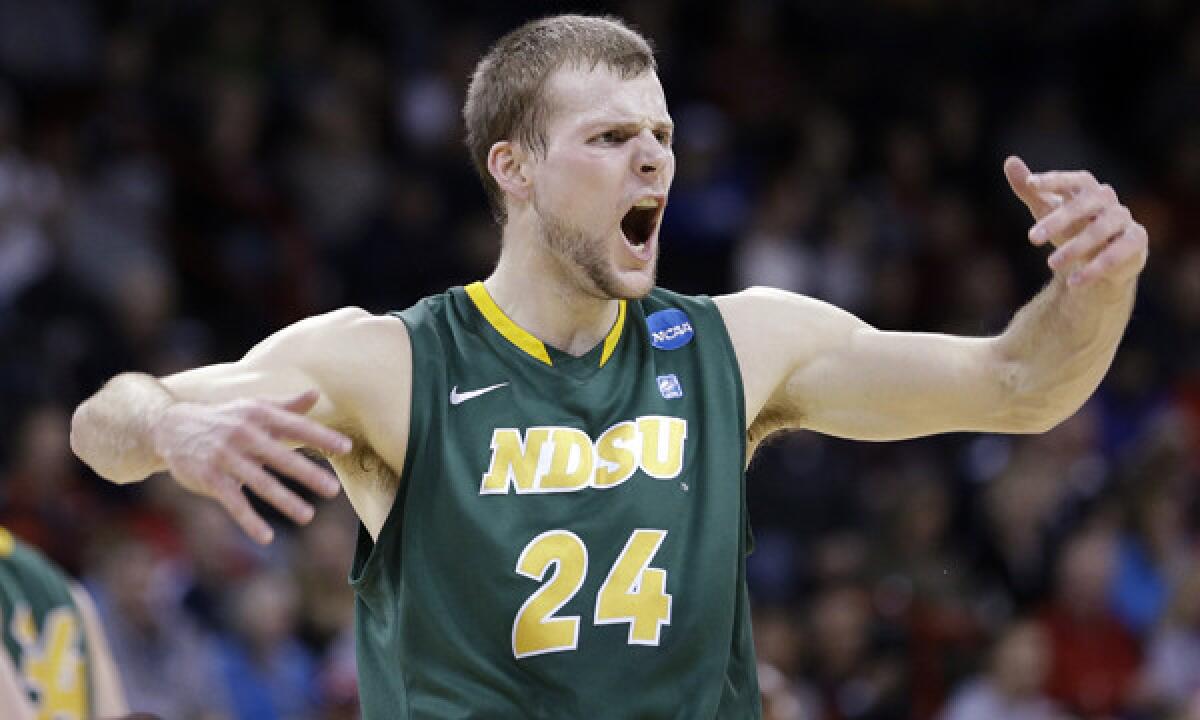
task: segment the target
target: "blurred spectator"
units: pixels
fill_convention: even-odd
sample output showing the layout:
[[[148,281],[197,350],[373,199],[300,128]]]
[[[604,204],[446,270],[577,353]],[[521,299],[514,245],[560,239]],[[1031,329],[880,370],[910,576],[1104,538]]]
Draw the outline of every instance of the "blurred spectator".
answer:
[[[764,707],[764,718],[780,720],[816,720],[819,716],[819,701],[815,691],[802,677],[808,645],[804,638],[806,630],[799,622],[795,613],[786,608],[759,607],[754,611],[753,626],[755,647],[758,658],[758,672]]]
[[[336,502],[325,503],[309,525],[301,529],[294,551],[293,565],[298,596],[298,621],[301,633],[308,646],[320,653],[325,652],[345,629],[352,627],[354,602],[351,594],[345,592],[344,587],[350,572],[350,565],[357,539],[357,519],[345,497]]]
[[[150,547],[132,538],[118,538],[95,553],[101,560],[100,573],[91,580],[98,608],[109,634],[113,656],[122,673],[130,706],[162,717],[183,720],[225,720],[231,717],[226,711],[226,699],[217,670],[217,658],[213,641],[191,622],[178,605],[177,591],[169,569]]]
[[[823,717],[841,720],[899,720],[910,717],[904,665],[893,640],[883,636],[876,624],[868,593],[850,584],[825,589],[816,599],[811,614],[811,629],[813,644],[810,672],[820,697]]]
[[[1178,502],[1178,494],[1160,476],[1148,475],[1134,479],[1133,497],[1125,504],[1131,518],[1129,528],[1120,538],[1111,600],[1113,608],[1127,627],[1139,636],[1146,635],[1163,615],[1170,591],[1190,569],[1196,560],[1186,533],[1186,508]]]
[[[986,673],[969,680],[950,698],[939,720],[1056,720],[1064,717],[1043,691],[1051,663],[1051,649],[1045,630],[1037,622],[1022,620],[1013,623],[1003,629],[991,652]]]
[[[1073,537],[1064,548],[1056,571],[1054,600],[1041,615],[1050,639],[1053,661],[1047,688],[1050,695],[1071,712],[1086,718],[1100,718],[1116,715],[1132,696],[1140,659],[1138,643],[1109,608],[1109,588],[1112,581],[1116,547],[1114,537],[1106,530],[1090,530]]]
[[[0,310],[50,271],[56,256],[54,229],[60,219],[64,200],[61,178],[51,167],[27,156],[21,149],[20,124],[16,97],[4,85],[0,85]]]
[[[762,699],[763,720],[815,720],[820,717],[814,703],[811,698],[800,696],[783,673],[769,663],[759,662],[757,670]]]
[[[313,717],[315,708],[320,706],[320,688],[316,680],[316,667],[312,657],[296,640],[297,604],[296,589],[291,579],[282,573],[265,572],[250,579],[236,590],[231,611],[233,632],[222,639],[219,651],[219,666],[230,701],[231,716],[240,720],[276,720]]]
[[[82,539],[95,523],[96,486],[91,480],[83,477],[71,453],[64,428],[69,424],[69,413],[57,404],[41,404],[30,409],[17,431],[11,462],[5,473],[0,468],[0,491],[3,502],[0,506],[0,523],[39,548],[70,572],[78,575],[81,569]]]
[[[1144,684],[1147,703],[1159,716],[1172,716],[1184,712],[1192,699],[1200,699],[1200,569],[1194,568],[1177,588],[1161,625],[1155,633],[1148,647]]]
[[[758,212],[758,226],[739,242],[734,259],[735,286],[741,288],[759,285],[810,294],[814,291],[814,260],[807,245],[805,235],[813,219],[816,198],[811,187],[793,177],[785,177],[770,186],[765,194],[764,205]]]

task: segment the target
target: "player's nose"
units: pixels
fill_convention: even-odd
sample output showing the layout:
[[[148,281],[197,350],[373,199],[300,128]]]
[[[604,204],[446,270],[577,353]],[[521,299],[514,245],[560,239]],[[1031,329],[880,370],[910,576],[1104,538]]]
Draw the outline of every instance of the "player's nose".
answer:
[[[645,177],[654,177],[664,172],[670,161],[670,150],[648,129],[643,129],[637,136],[637,150],[634,157],[635,169],[638,174]]]

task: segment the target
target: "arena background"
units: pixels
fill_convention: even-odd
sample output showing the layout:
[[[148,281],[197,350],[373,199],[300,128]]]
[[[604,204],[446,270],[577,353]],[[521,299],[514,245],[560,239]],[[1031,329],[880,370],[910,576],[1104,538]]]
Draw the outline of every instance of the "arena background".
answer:
[[[526,18],[566,9],[620,14],[655,39],[677,136],[678,171],[664,228],[660,283],[678,290],[714,294],[762,283],[827,298],[882,328],[992,334],[1048,279],[1043,253],[1024,240],[1030,218],[1003,181],[1002,158],[1017,152],[1036,170],[1087,168],[1113,185],[1151,234],[1151,254],[1131,326],[1101,392],[1071,420],[1042,437],[956,435],[892,444],[847,443],[805,433],[779,438],[754,461],[748,488],[757,544],[749,569],[768,718],[1031,718],[1064,716],[1180,719],[1200,710],[1200,581],[1197,465],[1200,430],[1200,11],[1189,0],[791,2],[439,3],[0,0],[0,520],[86,581],[98,600],[134,707],[170,718],[356,718],[348,565],[356,523],[344,500],[322,504],[311,527],[289,528],[266,550],[250,544],[214,504],[190,499],[162,478],[129,488],[109,487],[74,459],[66,442],[70,410],[114,373],[131,368],[157,374],[238,357],[258,339],[301,317],[351,303],[381,312],[489,273],[499,242],[463,146],[459,111],[468,73],[487,44]]]

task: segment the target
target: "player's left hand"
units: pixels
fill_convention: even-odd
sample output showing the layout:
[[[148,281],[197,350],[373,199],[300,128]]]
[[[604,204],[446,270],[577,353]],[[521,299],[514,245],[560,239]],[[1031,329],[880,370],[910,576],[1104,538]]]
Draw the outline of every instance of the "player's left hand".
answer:
[[[1056,249],[1048,258],[1048,264],[1056,274],[1066,273],[1068,287],[1076,287],[1103,280],[1119,284],[1137,277],[1145,265],[1148,253],[1148,241],[1146,229],[1133,219],[1128,208],[1121,204],[1112,187],[1098,182],[1089,171],[1032,173],[1020,158],[1011,155],[1004,163],[1005,174],[1014,192],[1028,207],[1036,222],[1029,230],[1029,240],[1035,245],[1053,244]]]

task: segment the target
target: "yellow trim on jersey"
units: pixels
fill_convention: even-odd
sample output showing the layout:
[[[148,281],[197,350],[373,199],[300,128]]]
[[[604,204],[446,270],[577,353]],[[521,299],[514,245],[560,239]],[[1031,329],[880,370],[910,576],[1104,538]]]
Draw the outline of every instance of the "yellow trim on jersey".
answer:
[[[600,361],[600,367],[603,367],[610,358],[614,351],[622,333],[626,315],[626,301],[623,299],[619,301],[619,306],[617,319],[605,340],[602,355]]]
[[[0,557],[7,557],[12,553],[15,547],[15,540],[11,533],[4,527],[0,527]]]
[[[500,334],[523,351],[551,367],[553,364],[543,343],[511,320],[495,303],[482,282],[476,282],[464,287],[467,293],[481,313]]]
[[[506,315],[493,300],[482,282],[476,282],[464,287],[465,291],[488,322],[507,340],[531,356],[548,365],[554,365],[544,344],[530,333],[519,326]],[[619,303],[617,319],[605,339],[600,364],[601,368],[609,360],[614,351],[622,333],[626,315],[626,302],[623,298]]]

